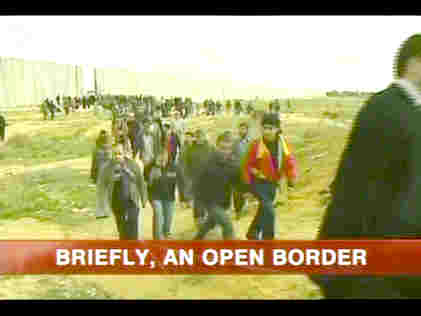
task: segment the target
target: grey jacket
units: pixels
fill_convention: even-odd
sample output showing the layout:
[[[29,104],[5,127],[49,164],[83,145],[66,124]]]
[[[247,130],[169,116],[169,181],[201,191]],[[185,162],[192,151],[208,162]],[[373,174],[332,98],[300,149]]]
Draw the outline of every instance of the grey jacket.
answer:
[[[97,192],[96,215],[97,217],[110,216],[112,215],[112,210],[111,206],[114,181],[113,177],[120,167],[118,163],[114,160],[110,160],[104,164],[103,168],[99,171],[97,186]],[[130,183],[130,192],[132,199],[140,209],[140,208],[145,206],[147,199],[147,193],[145,184],[143,174],[139,166],[132,160],[125,158],[130,171],[134,176],[134,181]]]

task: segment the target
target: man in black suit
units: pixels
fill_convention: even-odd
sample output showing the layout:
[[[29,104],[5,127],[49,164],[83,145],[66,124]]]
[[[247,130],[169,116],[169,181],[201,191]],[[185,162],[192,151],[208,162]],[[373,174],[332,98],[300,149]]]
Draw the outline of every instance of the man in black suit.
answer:
[[[335,179],[331,185],[332,198],[322,221],[318,239],[340,239],[421,237],[421,91],[421,34],[416,34],[407,39],[399,49],[395,63],[395,74],[397,80],[384,90],[372,96],[361,109],[356,118],[347,146],[342,155]],[[318,284],[326,298],[421,298],[421,278],[404,275],[380,277],[372,276],[350,276],[314,275],[310,278]]]

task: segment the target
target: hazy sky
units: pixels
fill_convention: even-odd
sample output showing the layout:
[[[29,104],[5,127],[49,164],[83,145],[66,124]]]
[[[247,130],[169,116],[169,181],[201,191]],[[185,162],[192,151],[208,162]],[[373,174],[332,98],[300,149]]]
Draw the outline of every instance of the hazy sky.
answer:
[[[275,88],[310,88],[327,90],[338,89],[378,90],[385,88],[393,78],[393,58],[401,42],[414,33],[421,32],[421,17],[413,16],[91,16],[0,16],[0,33],[1,47],[0,56],[53,61],[66,64],[86,64],[101,67],[116,67],[127,68],[141,72],[163,72],[199,80],[233,80],[236,85],[255,84]]]

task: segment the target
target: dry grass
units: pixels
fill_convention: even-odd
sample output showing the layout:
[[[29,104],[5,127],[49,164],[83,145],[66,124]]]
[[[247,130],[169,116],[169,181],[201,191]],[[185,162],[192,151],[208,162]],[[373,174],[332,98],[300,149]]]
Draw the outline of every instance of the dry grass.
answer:
[[[67,212],[48,222],[42,222],[28,218],[0,220],[0,239],[117,239],[117,233],[112,218],[101,221],[92,220],[95,197],[95,190],[89,187],[88,172],[90,165],[90,151],[79,150],[80,156],[69,160],[58,152],[55,161],[40,161],[28,158],[21,161],[4,160],[0,164],[0,172],[14,166],[14,176],[1,172],[0,177],[1,200],[4,205],[10,206],[20,193],[23,185],[32,186],[42,184],[46,195],[44,203],[55,203],[60,200],[61,206],[68,206]],[[93,284],[100,289],[103,296],[133,299],[313,299],[321,298],[318,288],[303,275],[232,276],[200,275],[174,276],[71,276],[82,288],[84,283],[87,289]],[[277,238],[282,239],[314,239],[323,213],[326,196],[319,194],[330,185],[348,130],[326,124],[317,120],[290,120],[285,122],[285,132],[294,149],[299,163],[299,182],[293,190],[279,194]],[[14,116],[14,124],[11,128],[9,142],[14,150],[6,152],[8,157],[25,145],[28,140],[14,126],[22,132],[22,127],[27,126],[33,133],[62,140],[64,149],[75,135],[80,139],[79,147],[89,149],[100,129],[109,127],[110,122],[95,118],[92,113],[75,113],[69,117],[46,123],[41,121],[38,117],[22,113],[22,117]],[[203,128],[211,141],[215,139],[216,134],[222,130],[235,128],[240,118],[222,117],[209,119],[203,118],[196,118],[190,122],[191,126]],[[34,281],[18,278],[9,278],[7,284],[0,278],[0,285],[3,289],[0,295],[5,298],[22,297],[38,298],[30,289]],[[178,207],[175,219],[175,238],[190,240],[195,232],[191,210]],[[235,228],[240,238],[243,238],[256,211],[256,205],[251,202],[248,215],[235,222]],[[45,298],[78,298],[80,291],[72,294],[57,292],[57,283],[45,282]],[[146,238],[152,238],[152,209],[148,206],[144,211],[145,220],[144,231]],[[221,239],[219,229],[209,233],[208,239]],[[78,204],[74,213],[71,202]],[[20,295],[14,290],[19,285]],[[18,177],[24,173],[26,178]],[[38,193],[30,191],[30,195]]]

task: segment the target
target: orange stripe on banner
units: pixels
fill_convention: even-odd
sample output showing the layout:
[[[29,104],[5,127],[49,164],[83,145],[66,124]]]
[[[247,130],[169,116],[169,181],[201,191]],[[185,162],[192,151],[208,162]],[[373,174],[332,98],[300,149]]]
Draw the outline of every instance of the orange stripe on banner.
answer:
[[[270,274],[291,273],[298,274],[379,275],[421,274],[421,240],[359,240],[287,241],[114,241],[101,240],[75,241],[0,241],[0,274],[6,274],[211,274]]]

